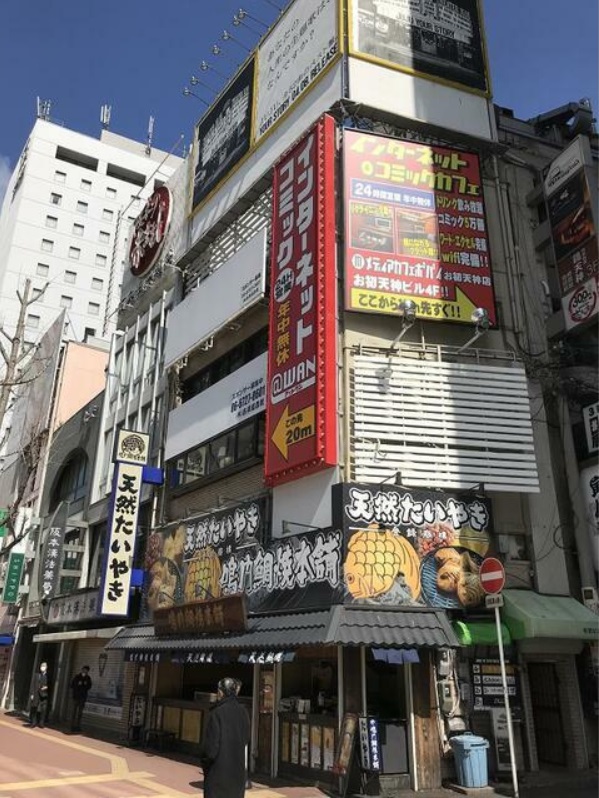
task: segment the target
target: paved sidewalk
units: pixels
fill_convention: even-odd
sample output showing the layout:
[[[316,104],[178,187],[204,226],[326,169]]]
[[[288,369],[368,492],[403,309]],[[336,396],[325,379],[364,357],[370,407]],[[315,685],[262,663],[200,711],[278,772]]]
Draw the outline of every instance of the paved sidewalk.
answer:
[[[54,779],[48,787],[59,787],[56,791],[43,789],[43,783],[29,787],[27,781],[12,780],[0,768],[0,798],[6,798],[8,785],[20,794],[27,789],[27,797],[60,798],[69,795],[84,796],[88,791],[67,792],[79,779],[80,783],[114,779],[122,786],[116,787],[119,798],[188,798],[202,795],[202,774],[197,762],[189,757],[134,748],[123,742],[112,742],[90,736],[94,732],[75,734],[51,726],[42,730],[25,728],[23,717],[0,713],[0,761],[3,754],[14,762],[33,762],[44,756],[52,761],[67,757],[69,770],[59,772],[66,773],[64,790]],[[597,798],[598,775],[596,769],[580,772],[558,769],[535,774],[522,774],[520,778],[520,798]],[[246,798],[323,798],[332,794],[313,786],[299,786],[291,783],[256,780],[246,794]],[[431,791],[402,791],[397,793],[398,798],[456,798],[460,793],[481,798],[505,798],[513,795],[511,780],[485,788],[455,791],[447,788]],[[107,763],[111,774],[106,775]]]

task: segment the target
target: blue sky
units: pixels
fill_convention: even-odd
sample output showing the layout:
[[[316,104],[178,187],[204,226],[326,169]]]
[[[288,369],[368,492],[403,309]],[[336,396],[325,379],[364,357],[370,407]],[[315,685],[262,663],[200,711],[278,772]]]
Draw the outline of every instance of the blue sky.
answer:
[[[227,75],[245,55],[241,45],[252,47],[259,37],[247,27],[235,28],[230,23],[241,2],[251,17],[245,21],[256,31],[275,20],[283,0],[160,0],[4,0],[0,28],[0,194],[34,122],[37,96],[52,100],[52,117],[79,131],[98,136],[100,107],[105,103],[112,105],[111,130],[144,141],[150,114],[155,117],[154,144],[169,151],[184,133],[186,144],[190,144],[194,122],[204,108],[197,98],[182,96],[182,89],[204,58]],[[517,116],[526,118],[582,97],[589,97],[598,116],[597,0],[483,0],[494,100],[500,105],[513,108]],[[217,75],[203,74],[216,90],[223,84]],[[233,31],[238,42],[220,40],[223,29]],[[220,56],[211,55],[212,44],[220,42],[224,51]],[[196,87],[195,91],[209,99],[212,92]]]

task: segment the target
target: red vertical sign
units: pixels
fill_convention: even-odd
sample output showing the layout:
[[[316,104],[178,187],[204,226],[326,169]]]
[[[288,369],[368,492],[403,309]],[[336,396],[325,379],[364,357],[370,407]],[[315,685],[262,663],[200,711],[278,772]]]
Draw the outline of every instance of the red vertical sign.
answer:
[[[334,195],[334,120],[325,115],[276,166],[273,182],[273,207],[268,384],[265,465],[265,479],[270,485],[280,484],[333,465],[337,459],[336,388],[335,212]]]

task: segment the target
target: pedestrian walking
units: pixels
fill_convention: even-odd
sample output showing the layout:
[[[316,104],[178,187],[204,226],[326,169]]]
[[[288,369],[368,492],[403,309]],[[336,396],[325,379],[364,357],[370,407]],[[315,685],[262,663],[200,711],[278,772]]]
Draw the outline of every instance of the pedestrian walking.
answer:
[[[237,698],[237,680],[227,677],[218,682],[217,700],[210,709],[202,741],[200,757],[204,775],[204,798],[244,798],[246,786],[246,750],[250,737],[250,723],[248,714]]]
[[[71,686],[73,703],[73,709],[71,731],[80,731],[82,715],[89,691],[92,686],[92,681],[89,675],[90,670],[89,666],[85,665],[78,674],[74,676],[71,682]]]
[[[39,671],[34,678],[33,691],[31,695],[30,708],[30,725],[34,727],[38,726],[44,728],[47,718],[47,714],[49,693],[49,682],[47,668],[47,663],[41,662]]]

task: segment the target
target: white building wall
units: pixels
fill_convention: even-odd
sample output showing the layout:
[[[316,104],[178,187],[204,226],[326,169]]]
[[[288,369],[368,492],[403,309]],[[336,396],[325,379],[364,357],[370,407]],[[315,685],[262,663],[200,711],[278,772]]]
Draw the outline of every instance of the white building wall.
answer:
[[[130,224],[142,209],[145,200],[153,190],[155,179],[164,183],[182,160],[157,150],[146,156],[143,145],[105,131],[100,141],[44,120],[38,119],[33,127],[22,163],[21,178],[13,197],[13,189],[17,178],[14,174],[7,191],[0,220],[0,322],[10,335],[15,329],[20,307],[15,291],[22,291],[27,277],[31,278],[33,291],[39,291],[48,283],[44,297],[29,308],[25,340],[34,344],[63,306],[67,305],[67,338],[82,341],[86,334],[100,336],[115,328],[115,318],[110,315],[117,305],[125,253],[126,238]],[[97,160],[96,171],[56,158],[58,146]],[[144,176],[144,187],[107,174],[109,164]]]

